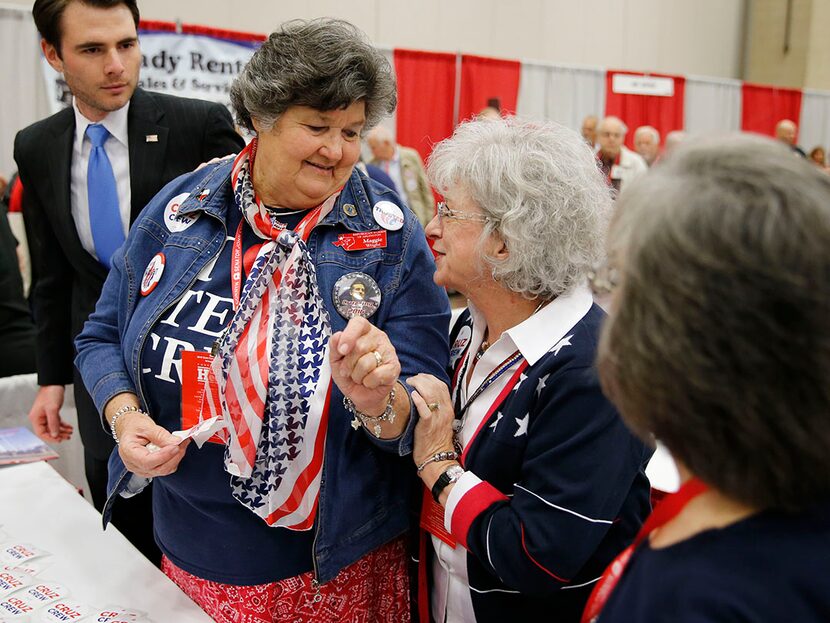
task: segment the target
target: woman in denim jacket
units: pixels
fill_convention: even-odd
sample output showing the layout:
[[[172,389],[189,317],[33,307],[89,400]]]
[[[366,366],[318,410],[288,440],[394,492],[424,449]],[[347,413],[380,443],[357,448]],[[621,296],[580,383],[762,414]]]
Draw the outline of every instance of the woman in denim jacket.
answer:
[[[409,620],[404,534],[409,522],[413,409],[408,388],[400,379],[425,370],[444,377],[449,309],[445,293],[432,283],[433,261],[421,226],[393,192],[355,171],[362,132],[395,108],[395,86],[388,63],[352,25],[337,20],[291,21],[269,37],[233,85],[231,96],[239,123],[257,136],[238,156],[203,168],[170,183],[144,210],[115,259],[100,301],[77,341],[77,364],[103,418],[120,444],[111,460],[111,504],[153,477],[154,531],[164,555],[163,570],[217,621]],[[363,304],[341,305],[339,296],[360,280],[367,292]]]

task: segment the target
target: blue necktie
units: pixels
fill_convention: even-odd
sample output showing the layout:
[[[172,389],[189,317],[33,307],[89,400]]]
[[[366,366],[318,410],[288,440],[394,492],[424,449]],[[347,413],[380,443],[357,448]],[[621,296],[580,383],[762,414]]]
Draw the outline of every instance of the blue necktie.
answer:
[[[95,250],[100,262],[108,268],[111,266],[111,255],[125,242],[115,179],[110,161],[103,146],[111,133],[101,124],[90,124],[86,130],[86,136],[90,139],[92,146],[88,165],[87,184],[90,222]]]

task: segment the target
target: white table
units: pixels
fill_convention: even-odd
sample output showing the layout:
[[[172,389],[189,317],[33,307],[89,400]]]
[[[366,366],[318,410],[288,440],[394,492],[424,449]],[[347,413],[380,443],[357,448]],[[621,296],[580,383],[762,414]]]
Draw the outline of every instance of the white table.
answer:
[[[96,606],[116,605],[145,612],[153,623],[210,623],[211,619],[140,553],[111,525],[102,532],[100,516],[88,502],[47,463],[40,462],[0,468],[0,529],[14,540],[52,553],[52,563],[38,574],[37,578],[60,583],[71,591],[69,600]]]

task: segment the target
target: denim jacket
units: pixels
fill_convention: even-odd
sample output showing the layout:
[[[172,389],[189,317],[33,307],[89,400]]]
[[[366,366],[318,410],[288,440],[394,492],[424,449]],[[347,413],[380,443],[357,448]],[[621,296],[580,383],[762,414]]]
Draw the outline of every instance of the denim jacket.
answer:
[[[116,393],[135,392],[146,407],[140,371],[143,345],[154,324],[182,297],[205,266],[219,254],[227,240],[226,214],[236,208],[230,183],[231,159],[182,176],[168,184],[146,207],[132,227],[124,246],[113,256],[113,264],[96,308],[76,341],[78,369],[100,413]],[[332,333],[343,329],[347,321],[335,311],[332,295],[336,280],[348,272],[361,271],[376,280],[383,295],[379,309],[369,320],[387,333],[401,361],[401,380],[423,371],[447,380],[449,304],[445,293],[433,283],[434,262],[417,217],[405,207],[403,228],[387,232],[387,247],[349,252],[334,244],[342,233],[379,230],[372,208],[379,200],[403,205],[394,192],[353,171],[331,212],[313,229],[307,244],[317,270],[319,289],[330,315]],[[333,385],[319,503],[314,529],[313,567],[316,580],[322,583],[332,579],[340,570],[408,529],[414,477],[410,455],[416,414],[413,405],[409,424],[400,439],[380,441],[364,430],[353,431],[339,389]],[[142,305],[140,314],[135,313],[145,267],[158,252],[165,253],[165,269],[153,295],[154,305]],[[105,526],[118,495],[127,492],[130,476],[115,449],[110,459],[109,497],[104,512]],[[190,226],[173,232],[165,223],[165,208],[173,197],[190,192],[178,209],[179,218],[198,216]],[[360,443],[353,443],[353,435],[360,435]]]

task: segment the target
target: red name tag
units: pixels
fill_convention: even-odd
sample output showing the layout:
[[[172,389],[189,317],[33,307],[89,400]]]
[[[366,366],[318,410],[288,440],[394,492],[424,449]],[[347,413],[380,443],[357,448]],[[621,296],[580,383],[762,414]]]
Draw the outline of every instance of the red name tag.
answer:
[[[187,430],[200,422],[200,416],[203,406],[204,384],[214,357],[210,353],[198,351],[182,351],[182,397],[181,410],[182,430]],[[224,444],[223,440],[217,435],[213,435],[208,441],[213,443]],[[212,387],[216,386],[215,378],[212,382]]]
[[[337,241],[333,242],[334,245],[342,248],[347,251],[352,251],[369,249],[384,248],[387,246],[387,231],[383,230],[356,233],[342,234],[339,235]]]
[[[451,534],[444,528],[444,517],[445,511],[444,507],[434,501],[430,492],[424,486],[424,493],[420,521],[420,527],[453,548],[456,547],[457,542]]]

